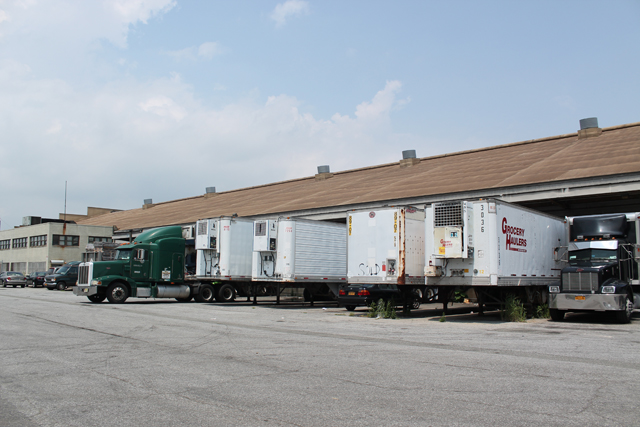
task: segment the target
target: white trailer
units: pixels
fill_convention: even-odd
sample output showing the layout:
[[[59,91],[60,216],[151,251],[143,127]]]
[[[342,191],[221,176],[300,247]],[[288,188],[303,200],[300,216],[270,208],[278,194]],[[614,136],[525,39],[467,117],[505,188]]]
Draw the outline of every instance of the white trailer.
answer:
[[[236,291],[247,295],[251,282],[253,233],[253,221],[245,219],[228,217],[206,219],[197,221],[196,225],[195,248],[197,252],[196,257],[196,278],[200,280],[215,281],[221,281],[215,288],[215,296],[218,301],[232,301],[235,297]],[[238,282],[233,284],[225,282]]]
[[[564,265],[559,252],[561,247],[567,245],[563,220],[545,214],[497,200],[479,200],[436,203],[427,206],[425,222],[426,286],[438,286],[439,296],[445,307],[455,289],[466,290],[471,298],[475,292],[481,312],[484,304],[500,303],[504,294],[515,292],[525,297],[528,303],[546,303],[548,285],[559,284],[561,271]]]
[[[370,210],[362,210],[349,212],[347,216],[348,235],[347,240],[347,275],[349,284],[369,284],[382,283],[402,285],[413,285],[422,286],[426,282],[423,275],[425,262],[424,249],[425,225],[425,211],[414,207],[405,207],[387,207]]]
[[[346,282],[346,228],[344,224],[289,218],[281,218],[276,220],[258,220],[254,222],[252,274],[252,280],[260,282],[282,283],[284,287],[292,287],[295,283],[305,288],[305,297],[313,302],[313,295],[325,293],[325,286],[336,296],[338,292],[338,285]]]

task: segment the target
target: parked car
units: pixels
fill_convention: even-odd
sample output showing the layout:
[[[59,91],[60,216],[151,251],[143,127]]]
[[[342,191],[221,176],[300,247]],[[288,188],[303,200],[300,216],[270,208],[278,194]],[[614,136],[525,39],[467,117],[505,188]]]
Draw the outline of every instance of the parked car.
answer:
[[[23,288],[26,286],[26,279],[24,275],[20,272],[16,272],[8,271],[9,272],[4,272],[0,274],[0,282],[3,287],[12,286],[14,287],[19,286]]]
[[[47,272],[42,271],[44,272],[35,272],[30,274],[26,276],[27,282],[27,286],[31,285],[32,287],[44,286],[45,277],[47,273]]]
[[[78,266],[81,262],[74,261],[66,264],[59,268],[56,273],[45,275],[45,286],[50,290],[58,289],[59,290],[65,290],[72,287],[76,284],[78,277]]]
[[[339,290],[338,303],[342,305],[349,311],[353,311],[358,306],[370,306],[373,302],[377,303],[381,299],[387,302],[392,301],[397,305],[403,305],[403,295],[397,285],[393,284],[353,284],[345,286]],[[412,294],[411,306],[414,310],[420,307],[420,300],[417,294]]]

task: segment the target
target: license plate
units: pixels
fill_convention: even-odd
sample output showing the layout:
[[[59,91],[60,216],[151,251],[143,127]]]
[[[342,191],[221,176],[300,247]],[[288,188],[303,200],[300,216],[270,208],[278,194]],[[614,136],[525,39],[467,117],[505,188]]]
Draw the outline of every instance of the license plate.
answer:
[[[584,296],[578,295],[580,296],[575,296],[575,300],[579,300],[583,301],[585,300],[585,296]]]
[[[88,288],[83,288],[82,291],[84,293],[88,293],[89,288],[88,290]]]
[[[355,292],[349,292],[348,295],[350,296],[354,296],[355,294]]]

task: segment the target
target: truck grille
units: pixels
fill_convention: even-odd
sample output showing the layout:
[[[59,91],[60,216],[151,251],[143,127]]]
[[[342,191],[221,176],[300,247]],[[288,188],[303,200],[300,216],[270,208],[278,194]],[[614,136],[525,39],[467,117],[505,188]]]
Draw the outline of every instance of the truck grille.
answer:
[[[84,263],[86,264],[81,264],[78,269],[78,285],[89,285],[92,278],[91,275],[91,264],[89,263]]]
[[[451,226],[463,226],[462,203],[460,202],[451,202],[449,203],[438,203],[434,204],[434,226],[438,227]]]
[[[598,274],[594,272],[568,272],[562,274],[562,279],[563,291],[582,291],[589,292],[598,290]]]

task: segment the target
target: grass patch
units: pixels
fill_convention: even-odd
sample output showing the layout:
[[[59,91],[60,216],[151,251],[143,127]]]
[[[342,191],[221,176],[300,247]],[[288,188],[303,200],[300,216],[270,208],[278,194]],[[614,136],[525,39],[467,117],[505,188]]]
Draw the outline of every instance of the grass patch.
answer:
[[[374,318],[388,318],[393,319],[397,318],[395,306],[395,301],[390,301],[386,302],[381,298],[377,303],[373,302],[369,307],[367,317]]]
[[[526,311],[522,303],[515,295],[509,294],[506,299],[504,309],[501,314],[502,320],[513,322],[526,322]]]
[[[550,312],[549,308],[547,304],[541,304],[536,307],[534,315],[536,318],[543,319],[547,319],[551,318]]]
[[[446,322],[446,320],[445,313],[443,312],[439,320],[439,322]]]

